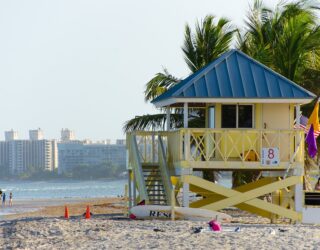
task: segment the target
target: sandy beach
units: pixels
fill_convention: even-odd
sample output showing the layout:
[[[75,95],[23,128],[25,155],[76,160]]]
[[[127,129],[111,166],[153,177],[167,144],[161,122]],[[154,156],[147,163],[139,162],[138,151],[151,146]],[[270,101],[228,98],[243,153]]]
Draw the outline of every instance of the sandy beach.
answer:
[[[78,202],[72,202],[68,205],[70,216],[69,220],[63,219],[64,205],[48,206],[38,211],[6,216],[0,223],[0,244],[3,249],[210,249],[252,249],[256,248],[263,249],[317,249],[320,244],[320,227],[316,225],[289,224],[285,222],[278,224],[270,224],[269,220],[235,210],[225,211],[233,216],[232,223],[222,225],[223,231],[218,233],[208,232],[194,233],[194,227],[201,227],[206,228],[207,224],[203,222],[189,221],[129,220],[123,216],[124,208],[124,201],[119,198],[109,198],[111,199],[89,200]],[[88,220],[84,219],[82,215],[85,211],[86,205],[90,205],[93,216]],[[240,232],[232,232],[236,227],[240,227]]]

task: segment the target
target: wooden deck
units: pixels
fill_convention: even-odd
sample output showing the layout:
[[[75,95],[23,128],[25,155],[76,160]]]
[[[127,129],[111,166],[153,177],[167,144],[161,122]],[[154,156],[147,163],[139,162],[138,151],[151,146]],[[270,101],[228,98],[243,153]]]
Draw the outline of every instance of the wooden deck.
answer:
[[[158,161],[158,137],[160,135],[165,145],[167,163],[170,168],[176,168],[209,169],[224,170],[253,170],[282,171],[288,169],[303,168],[304,154],[304,133],[300,130],[269,130],[247,129],[205,129],[181,129],[167,132],[163,131],[159,132],[136,131],[128,134],[128,136],[135,135],[136,137],[140,155],[143,163],[147,164],[151,164]],[[277,148],[279,152],[279,162],[276,164],[263,164],[261,154],[263,148]]]

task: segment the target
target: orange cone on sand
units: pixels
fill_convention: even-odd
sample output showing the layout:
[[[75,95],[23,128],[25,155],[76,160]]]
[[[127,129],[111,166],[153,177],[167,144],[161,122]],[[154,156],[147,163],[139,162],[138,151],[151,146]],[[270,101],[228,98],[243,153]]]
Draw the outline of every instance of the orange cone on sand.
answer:
[[[90,219],[91,215],[90,214],[90,209],[88,205],[87,207],[85,217],[85,219]]]
[[[64,217],[65,219],[69,219],[69,215],[68,208],[69,207],[65,206],[65,213]]]

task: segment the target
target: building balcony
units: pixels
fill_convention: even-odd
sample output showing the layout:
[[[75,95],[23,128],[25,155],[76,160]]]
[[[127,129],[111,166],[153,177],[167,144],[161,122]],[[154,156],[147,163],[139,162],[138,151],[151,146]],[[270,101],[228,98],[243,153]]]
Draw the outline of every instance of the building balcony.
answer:
[[[295,129],[289,130],[247,129],[231,129],[185,128],[172,131],[155,132],[137,131],[126,134],[129,137],[134,137],[138,147],[141,163],[146,165],[158,162],[158,137],[160,135],[165,145],[167,163],[170,169],[177,168],[207,169],[226,170],[275,170],[279,171],[289,169],[302,168],[304,160],[304,131]],[[130,143],[127,148],[130,150]]]

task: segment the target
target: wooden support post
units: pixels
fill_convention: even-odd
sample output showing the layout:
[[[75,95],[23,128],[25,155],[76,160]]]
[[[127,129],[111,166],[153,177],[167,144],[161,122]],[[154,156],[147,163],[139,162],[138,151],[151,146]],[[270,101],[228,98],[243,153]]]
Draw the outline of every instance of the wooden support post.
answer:
[[[188,128],[188,103],[184,103],[183,117],[184,119],[183,118],[184,124],[184,128]]]
[[[129,201],[128,203],[130,209],[132,206],[132,189],[131,176],[132,170],[128,170],[128,194]]]
[[[190,157],[190,132],[188,129],[186,132],[185,130],[184,146],[185,156],[185,160],[188,161]],[[183,183],[183,206],[185,207],[189,207],[189,183]],[[184,128],[188,128],[188,103],[184,103],[183,118],[184,124]],[[182,169],[183,175],[188,175],[189,173],[189,169]]]
[[[295,193],[294,196],[295,207],[295,211],[300,212],[302,212],[303,204],[304,204],[304,200],[303,187],[302,183],[299,183],[295,185],[294,192]],[[301,178],[303,178],[302,175]]]
[[[300,141],[301,141],[301,136],[299,132],[297,130],[296,134],[295,147],[294,152],[297,151],[299,146],[302,148],[302,145]],[[296,127],[299,128],[300,128],[300,106],[298,103],[296,106]],[[301,157],[301,153],[299,152],[298,156],[297,154],[297,159],[301,161],[303,161],[303,157]],[[298,150],[301,151],[303,150]]]
[[[152,163],[155,163],[156,154],[155,149],[155,133],[152,133]]]
[[[175,218],[175,209],[174,211],[175,207],[175,187],[173,184],[171,194],[171,220],[173,220],[174,222]]]
[[[184,142],[185,156],[184,154],[185,161],[190,161],[190,146],[191,148],[190,141],[190,137],[191,135],[190,130],[186,130],[184,134]]]
[[[185,207],[189,207],[189,191],[190,187],[189,183],[185,182],[183,184],[183,206]],[[191,170],[189,169],[183,169],[182,174],[185,175],[190,175]]]
[[[189,183],[183,183],[183,206],[185,207],[189,207]]]
[[[167,107],[166,112],[166,130],[169,131],[170,131],[170,107]]]
[[[127,217],[129,213],[130,207],[130,201],[128,195],[129,197],[128,192],[128,184],[125,184],[124,196],[125,200],[125,207],[124,216]]]
[[[300,106],[298,103],[296,106],[296,123],[297,127],[300,127]]]
[[[133,206],[136,206],[137,202],[136,201],[136,177],[134,171],[133,172]]]
[[[296,127],[300,128],[300,106],[298,103],[296,106]],[[296,140],[295,145],[296,143],[295,147],[295,151],[298,146],[299,146],[300,138],[301,140],[300,135],[298,132],[297,135],[295,142]]]

